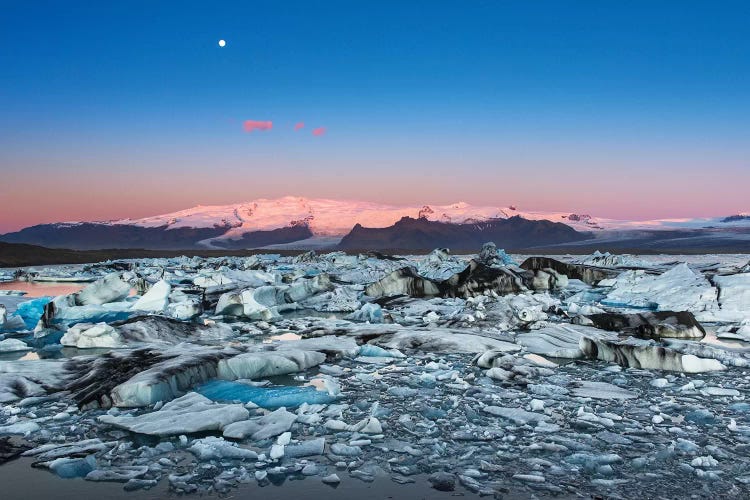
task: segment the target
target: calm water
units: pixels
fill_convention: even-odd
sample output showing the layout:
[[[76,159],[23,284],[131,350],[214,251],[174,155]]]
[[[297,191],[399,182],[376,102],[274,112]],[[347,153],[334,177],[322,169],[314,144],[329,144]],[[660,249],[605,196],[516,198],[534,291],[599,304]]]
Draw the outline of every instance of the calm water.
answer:
[[[24,296],[30,298],[44,296],[54,296],[71,294],[79,291],[89,283],[48,282],[36,282],[14,281],[0,283],[0,290],[13,290],[27,292]]]
[[[318,478],[298,479],[288,479],[280,485],[271,484],[261,487],[254,483],[245,484],[222,495],[179,495],[169,492],[166,477],[154,489],[132,492],[123,491],[122,483],[101,483],[86,481],[82,479],[62,479],[45,470],[30,467],[33,462],[30,458],[20,458],[0,466],[0,482],[3,500],[23,500],[47,498],[79,500],[89,498],[101,498],[123,500],[132,500],[170,498],[194,499],[210,497],[215,498],[262,498],[266,500],[311,499],[351,499],[366,500],[389,499],[446,499],[458,496],[476,497],[457,484],[455,492],[442,492],[432,489],[424,476],[415,477],[415,483],[402,485],[394,483],[389,477],[379,477],[371,484],[349,477],[346,471],[335,471],[343,481],[335,488],[324,484]],[[511,493],[504,498],[528,498],[527,494],[515,495]]]

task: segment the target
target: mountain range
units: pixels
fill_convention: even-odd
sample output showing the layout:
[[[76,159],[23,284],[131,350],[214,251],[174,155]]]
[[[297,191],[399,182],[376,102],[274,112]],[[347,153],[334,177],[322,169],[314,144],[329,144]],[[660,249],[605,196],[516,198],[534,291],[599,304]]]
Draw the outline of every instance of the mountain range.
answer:
[[[579,213],[522,211],[515,207],[480,206],[467,204],[396,206],[368,202],[288,197],[273,199],[262,199],[240,204],[216,206],[200,206],[172,213],[139,219],[64,222],[37,225],[0,236],[0,241],[84,250],[111,248],[178,249],[239,249],[248,248],[428,250],[435,247],[448,247],[458,251],[475,249],[487,240],[509,249],[556,249],[567,252],[589,248],[620,250],[674,251],[697,249],[704,251],[750,251],[750,214],[735,214],[717,218],[648,220],[644,221],[612,220]]]

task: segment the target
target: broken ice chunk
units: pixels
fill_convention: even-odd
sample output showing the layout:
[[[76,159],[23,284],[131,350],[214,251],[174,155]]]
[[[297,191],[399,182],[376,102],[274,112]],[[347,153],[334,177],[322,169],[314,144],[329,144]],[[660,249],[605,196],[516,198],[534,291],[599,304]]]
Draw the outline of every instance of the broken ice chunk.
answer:
[[[165,404],[160,410],[135,416],[127,415],[119,416],[103,415],[98,418],[100,422],[129,430],[137,433],[162,436],[185,434],[223,429],[231,423],[247,419],[250,413],[240,404],[218,404],[195,392],[191,392]]]

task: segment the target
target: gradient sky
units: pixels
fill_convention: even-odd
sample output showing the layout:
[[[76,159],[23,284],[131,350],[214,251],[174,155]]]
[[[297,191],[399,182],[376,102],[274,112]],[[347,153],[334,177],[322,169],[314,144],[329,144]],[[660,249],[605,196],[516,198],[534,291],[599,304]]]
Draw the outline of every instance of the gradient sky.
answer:
[[[225,204],[288,194],[397,203],[448,203],[459,201],[542,210],[567,210],[617,219],[723,215],[750,210],[750,1],[664,1],[385,1],[101,2],[2,0],[0,7],[0,233],[41,222],[141,217],[204,204]]]

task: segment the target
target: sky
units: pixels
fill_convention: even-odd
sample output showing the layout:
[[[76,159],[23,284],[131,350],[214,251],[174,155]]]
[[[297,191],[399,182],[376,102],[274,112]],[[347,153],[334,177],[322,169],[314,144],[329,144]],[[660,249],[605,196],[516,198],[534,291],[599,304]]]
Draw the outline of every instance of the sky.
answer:
[[[43,222],[144,217],[199,205],[224,204],[288,195],[362,200],[399,204],[468,202],[531,210],[568,210],[602,217],[638,219],[727,215],[750,210],[750,29],[750,1],[678,1],[357,1],[127,2],[0,0],[0,233]]]

